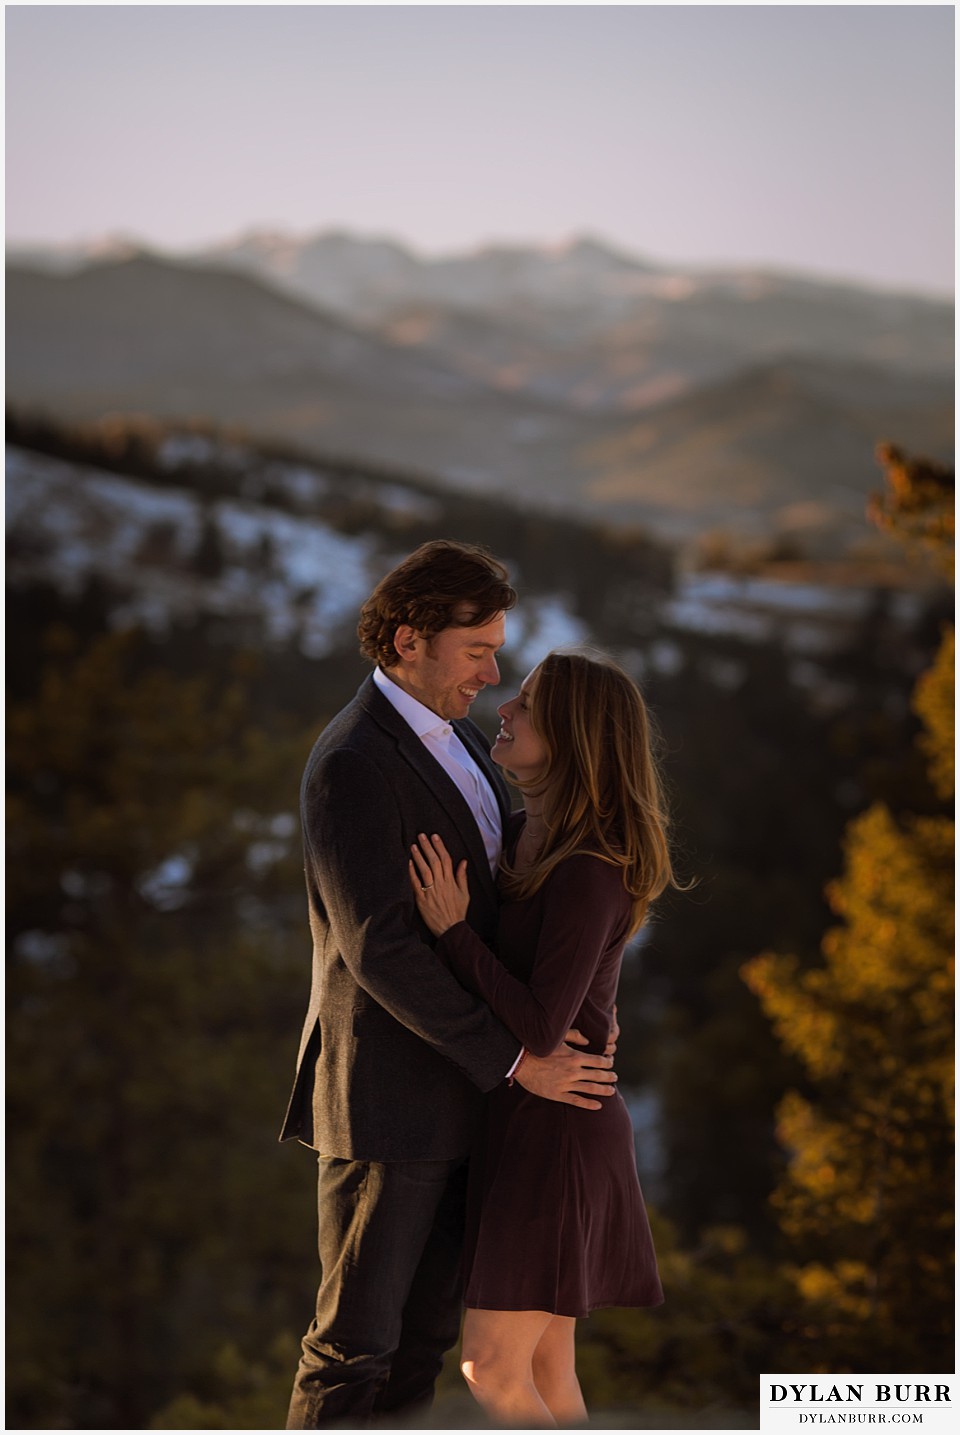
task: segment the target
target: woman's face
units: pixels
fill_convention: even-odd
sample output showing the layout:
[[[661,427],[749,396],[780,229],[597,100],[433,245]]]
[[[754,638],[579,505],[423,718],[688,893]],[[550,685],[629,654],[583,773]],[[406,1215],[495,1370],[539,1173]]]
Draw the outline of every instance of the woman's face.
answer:
[[[524,681],[517,696],[503,703],[497,710],[501,720],[501,728],[491,752],[492,759],[516,777],[524,781],[534,780],[545,768],[548,756],[546,744],[533,727],[530,717],[529,706],[537,674],[536,668]]]

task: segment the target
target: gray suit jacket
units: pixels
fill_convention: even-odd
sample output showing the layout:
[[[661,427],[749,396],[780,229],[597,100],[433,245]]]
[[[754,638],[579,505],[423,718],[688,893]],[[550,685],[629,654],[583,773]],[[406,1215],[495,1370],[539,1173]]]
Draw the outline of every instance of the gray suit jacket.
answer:
[[[468,1152],[481,1095],[502,1081],[519,1053],[519,1044],[481,1000],[464,990],[432,951],[434,942],[417,911],[407,872],[408,851],[420,832],[440,834],[456,863],[469,859],[471,902],[467,920],[488,943],[495,937],[498,901],[478,825],[458,788],[369,677],[351,702],[328,724],[308,759],[300,792],[309,914],[313,940],[313,980],[294,1086],[280,1140],[297,1138],[325,1155],[379,1161],[452,1159]],[[476,725],[465,719],[452,725],[490,779],[505,819],[509,810],[506,786],[489,759],[489,743]]]

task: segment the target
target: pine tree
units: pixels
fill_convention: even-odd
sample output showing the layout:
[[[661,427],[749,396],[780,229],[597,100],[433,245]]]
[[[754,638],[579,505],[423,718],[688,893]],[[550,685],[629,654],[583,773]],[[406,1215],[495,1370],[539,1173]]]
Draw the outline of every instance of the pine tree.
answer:
[[[290,1072],[276,1059],[295,1028],[303,997],[299,844],[291,808],[304,755],[301,741],[268,739],[250,723],[244,684],[182,679],[147,665],[134,637],[111,634],[80,652],[69,629],[51,632],[47,664],[37,695],[10,712],[8,1070],[8,1300],[9,1416],[21,1427],[139,1427],[207,1366],[231,1333],[266,1344],[295,1318],[289,1303],[308,1297],[296,1284],[314,1200],[308,1164],[282,1160],[275,1141]]]
[[[953,1130],[953,822],[946,813],[916,816],[876,803],[848,826],[843,874],[826,889],[831,908],[841,921],[822,940],[822,965],[804,971],[792,957],[765,953],[742,968],[784,1048],[799,1058],[807,1077],[806,1090],[789,1092],[778,1109],[778,1136],[787,1153],[787,1172],[774,1197],[782,1228],[797,1254],[793,1274],[805,1306],[806,1329],[821,1342],[814,1358],[822,1369],[952,1370]],[[952,567],[952,475],[924,460],[910,460],[888,446],[879,452],[889,480],[888,495],[874,502],[872,513],[890,531],[923,545],[945,572]],[[935,794],[945,801],[953,795],[953,629],[946,631],[935,664],[918,682],[913,705],[924,726],[919,741]]]

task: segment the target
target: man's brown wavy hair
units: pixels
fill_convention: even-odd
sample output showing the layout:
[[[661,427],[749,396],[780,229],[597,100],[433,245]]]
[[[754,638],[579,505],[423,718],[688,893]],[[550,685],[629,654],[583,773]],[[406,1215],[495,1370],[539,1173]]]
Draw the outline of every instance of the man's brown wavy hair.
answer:
[[[382,579],[362,608],[358,631],[362,654],[385,669],[400,661],[393,641],[398,628],[406,624],[428,639],[449,627],[480,627],[514,606],[518,597],[508,580],[507,569],[484,547],[447,540],[435,540],[422,545]]]

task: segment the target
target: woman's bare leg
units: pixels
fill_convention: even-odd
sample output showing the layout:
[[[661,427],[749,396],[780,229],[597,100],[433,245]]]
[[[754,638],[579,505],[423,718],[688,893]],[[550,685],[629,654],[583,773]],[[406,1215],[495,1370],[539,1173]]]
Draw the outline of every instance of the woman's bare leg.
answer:
[[[533,1373],[534,1353],[544,1333],[554,1318],[550,1313],[538,1311],[499,1311],[468,1309],[465,1318],[462,1347],[461,1369],[472,1395],[496,1424],[510,1428],[552,1428],[556,1423],[549,1408],[538,1392]]]
[[[536,1346],[533,1356],[533,1378],[538,1392],[559,1427],[568,1427],[587,1424],[587,1413],[575,1368],[575,1317],[553,1316]]]

